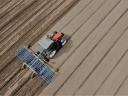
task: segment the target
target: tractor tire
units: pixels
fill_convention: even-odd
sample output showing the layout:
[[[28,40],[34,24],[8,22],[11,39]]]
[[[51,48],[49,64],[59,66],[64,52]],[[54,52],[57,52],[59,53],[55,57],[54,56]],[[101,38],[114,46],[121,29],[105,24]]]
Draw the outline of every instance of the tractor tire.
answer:
[[[56,50],[55,50],[51,52],[49,56],[50,58],[50,59],[54,57],[56,53]]]
[[[64,40],[62,44],[63,47],[67,42],[67,40]]]

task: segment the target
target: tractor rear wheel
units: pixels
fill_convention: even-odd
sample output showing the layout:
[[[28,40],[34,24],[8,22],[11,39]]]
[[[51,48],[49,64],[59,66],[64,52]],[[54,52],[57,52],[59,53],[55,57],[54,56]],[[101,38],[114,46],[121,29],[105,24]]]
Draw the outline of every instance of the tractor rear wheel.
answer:
[[[51,58],[53,58],[55,56],[56,52],[56,50],[55,50],[51,52],[49,56]]]
[[[62,44],[63,47],[67,42],[67,40],[64,40]]]

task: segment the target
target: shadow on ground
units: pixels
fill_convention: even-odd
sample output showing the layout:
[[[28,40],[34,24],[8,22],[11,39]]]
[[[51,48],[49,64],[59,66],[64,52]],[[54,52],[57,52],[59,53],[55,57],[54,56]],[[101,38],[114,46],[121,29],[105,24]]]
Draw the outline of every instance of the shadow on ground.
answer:
[[[65,35],[66,40],[67,38],[67,43],[61,48],[55,56],[54,59],[60,56],[65,53],[69,52],[73,45],[72,40],[70,38],[72,37]]]

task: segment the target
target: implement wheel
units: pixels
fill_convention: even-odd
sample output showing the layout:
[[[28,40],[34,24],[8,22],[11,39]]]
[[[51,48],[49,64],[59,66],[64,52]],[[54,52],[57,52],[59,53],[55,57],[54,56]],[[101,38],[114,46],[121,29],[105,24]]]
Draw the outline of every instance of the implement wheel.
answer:
[[[24,63],[21,68],[21,70],[23,70],[27,67],[26,66]]]
[[[37,74],[33,73],[31,75],[31,79],[33,79],[36,75]]]

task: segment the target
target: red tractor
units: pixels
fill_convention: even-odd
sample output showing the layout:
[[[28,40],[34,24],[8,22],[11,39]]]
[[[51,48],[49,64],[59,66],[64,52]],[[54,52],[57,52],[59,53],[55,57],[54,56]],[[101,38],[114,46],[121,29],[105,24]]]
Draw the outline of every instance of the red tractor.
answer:
[[[59,49],[63,47],[66,43],[67,41],[64,37],[64,33],[58,32],[54,31],[56,32],[52,32],[46,36],[42,37],[37,43],[38,43],[37,49],[37,51],[38,49],[37,54],[41,54],[43,56],[48,58],[46,59],[50,59],[53,58]]]

